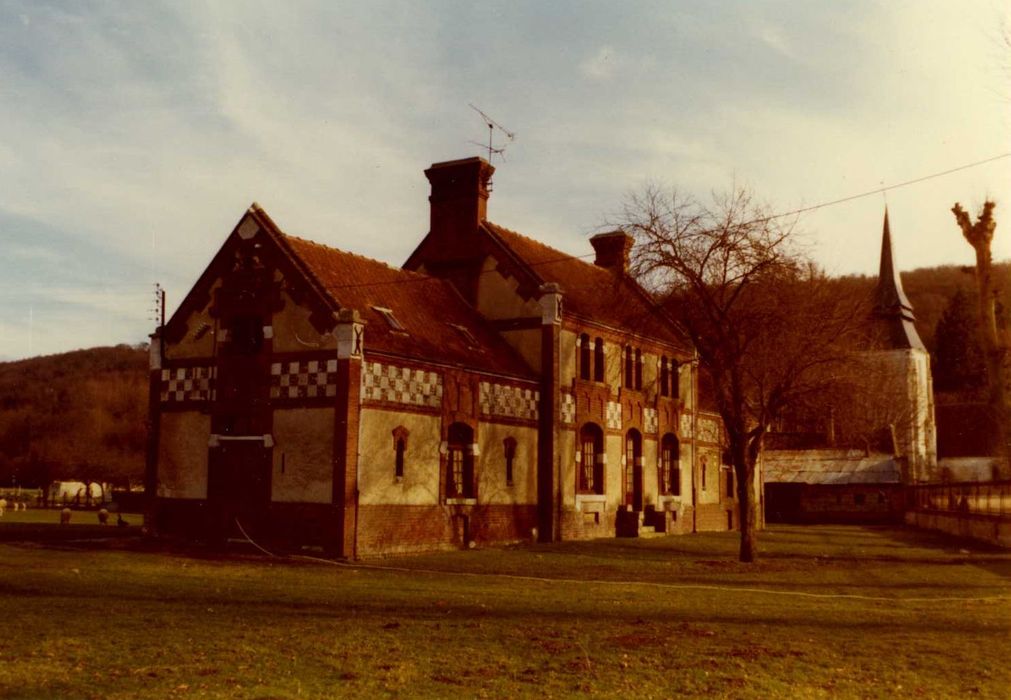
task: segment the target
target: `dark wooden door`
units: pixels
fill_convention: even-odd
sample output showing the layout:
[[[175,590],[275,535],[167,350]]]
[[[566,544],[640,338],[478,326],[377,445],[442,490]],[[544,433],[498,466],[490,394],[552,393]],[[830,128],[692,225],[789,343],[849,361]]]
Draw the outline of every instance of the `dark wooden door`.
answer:
[[[243,537],[243,532],[254,539],[264,533],[270,498],[271,450],[264,447],[262,440],[222,440],[218,447],[209,448],[208,501],[217,525],[217,534],[221,537]]]

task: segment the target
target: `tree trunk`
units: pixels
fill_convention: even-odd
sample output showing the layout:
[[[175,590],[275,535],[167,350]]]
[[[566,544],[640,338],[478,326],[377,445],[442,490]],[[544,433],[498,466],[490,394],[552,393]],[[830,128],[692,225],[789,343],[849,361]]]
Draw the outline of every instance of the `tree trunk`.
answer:
[[[978,294],[978,310],[979,336],[984,351],[986,367],[988,374],[988,401],[1004,455],[1006,470],[1011,464],[1011,431],[1007,425],[1011,415],[1011,393],[1008,388],[1008,381],[1011,376],[1011,349],[997,329],[995,292],[992,275],[992,258],[991,247],[996,223],[993,217],[994,202],[987,201],[974,224],[957,202],[952,210],[967,242],[973,247],[976,259],[976,278]]]
[[[758,504],[754,489],[755,468],[761,449],[761,435],[735,437],[731,435],[729,439],[733,466],[736,477],[736,488],[739,507],[740,533],[739,561],[749,563],[755,561],[758,555],[758,538],[759,521]]]

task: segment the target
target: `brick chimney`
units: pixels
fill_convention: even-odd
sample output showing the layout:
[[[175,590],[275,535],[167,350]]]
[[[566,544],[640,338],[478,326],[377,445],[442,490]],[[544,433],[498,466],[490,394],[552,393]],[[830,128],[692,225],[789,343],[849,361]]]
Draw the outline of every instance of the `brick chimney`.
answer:
[[[474,157],[465,159],[434,164],[424,172],[431,185],[430,206],[430,232],[442,240],[451,239],[462,242],[475,233],[480,222],[486,219],[489,183],[495,168],[482,158]]]
[[[611,232],[594,235],[590,240],[596,254],[594,264],[601,267],[606,268],[615,272],[624,273],[628,272],[629,258],[633,242],[632,237],[623,231],[619,230]]]

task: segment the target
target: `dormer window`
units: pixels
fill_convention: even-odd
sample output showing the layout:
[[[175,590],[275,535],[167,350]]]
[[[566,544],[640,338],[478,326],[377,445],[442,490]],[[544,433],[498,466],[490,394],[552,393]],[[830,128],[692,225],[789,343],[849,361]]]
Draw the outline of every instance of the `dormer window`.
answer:
[[[468,328],[459,324],[447,323],[452,328],[457,331],[471,349],[479,349],[479,344],[477,340]]]
[[[374,306],[372,308],[382,316],[392,330],[406,333],[406,330],[401,322],[396,317],[391,309]]]

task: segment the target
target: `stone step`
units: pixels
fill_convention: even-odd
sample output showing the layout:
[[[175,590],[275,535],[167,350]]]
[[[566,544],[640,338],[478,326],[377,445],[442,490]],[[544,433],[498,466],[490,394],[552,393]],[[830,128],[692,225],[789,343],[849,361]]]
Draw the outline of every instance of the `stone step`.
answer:
[[[650,526],[640,528],[638,533],[638,537],[643,538],[651,538],[664,537],[666,533],[656,531],[655,527]]]

